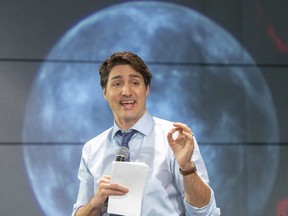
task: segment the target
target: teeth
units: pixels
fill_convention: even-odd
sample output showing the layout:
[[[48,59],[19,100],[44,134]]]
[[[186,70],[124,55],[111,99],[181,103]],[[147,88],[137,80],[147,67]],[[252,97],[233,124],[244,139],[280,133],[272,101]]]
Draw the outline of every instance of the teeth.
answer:
[[[134,104],[134,101],[123,101],[120,103],[125,104]]]

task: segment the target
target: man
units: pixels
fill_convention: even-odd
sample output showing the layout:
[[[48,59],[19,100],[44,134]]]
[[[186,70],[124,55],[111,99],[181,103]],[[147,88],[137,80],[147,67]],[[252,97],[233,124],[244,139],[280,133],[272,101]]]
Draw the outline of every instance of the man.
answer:
[[[107,101],[114,115],[114,126],[86,143],[83,148],[79,171],[80,186],[77,201],[74,207],[72,215],[80,216],[95,215],[102,215],[106,199],[111,195],[122,196],[129,193],[129,189],[117,184],[110,184],[111,165],[116,156],[117,150],[121,141],[121,136],[117,131],[127,132],[133,130],[137,131],[129,141],[130,161],[144,162],[149,166],[148,174],[143,194],[141,216],[161,215],[165,216],[194,215],[220,215],[220,210],[216,206],[213,190],[209,186],[208,174],[193,133],[187,125],[180,123],[174,123],[151,116],[146,109],[146,99],[149,94],[150,84],[152,76],[148,68],[141,58],[130,52],[126,51],[114,53],[102,63],[99,70],[104,97]]]

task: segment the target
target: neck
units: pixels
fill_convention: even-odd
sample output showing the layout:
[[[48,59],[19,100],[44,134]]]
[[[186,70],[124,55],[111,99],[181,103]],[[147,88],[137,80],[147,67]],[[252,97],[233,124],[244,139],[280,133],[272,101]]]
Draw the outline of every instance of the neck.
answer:
[[[115,118],[115,121],[118,126],[120,129],[125,131],[129,130],[132,126],[136,124],[141,117],[146,113],[144,111],[143,114],[137,119],[127,119]]]
[[[119,127],[120,129],[126,131],[130,129],[135,123],[126,122],[116,121],[116,123]]]

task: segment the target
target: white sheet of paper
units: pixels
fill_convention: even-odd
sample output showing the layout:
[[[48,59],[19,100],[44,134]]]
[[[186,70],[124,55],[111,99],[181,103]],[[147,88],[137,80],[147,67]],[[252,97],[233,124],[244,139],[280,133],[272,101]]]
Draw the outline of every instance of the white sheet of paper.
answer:
[[[111,214],[118,214],[128,216],[140,216],[141,212],[142,204],[142,198],[148,170],[148,166],[144,163],[130,162],[121,162],[113,161],[112,168],[111,183],[116,183],[124,187],[128,187],[129,191],[126,195],[122,196],[110,196],[108,202],[108,207],[107,212]]]

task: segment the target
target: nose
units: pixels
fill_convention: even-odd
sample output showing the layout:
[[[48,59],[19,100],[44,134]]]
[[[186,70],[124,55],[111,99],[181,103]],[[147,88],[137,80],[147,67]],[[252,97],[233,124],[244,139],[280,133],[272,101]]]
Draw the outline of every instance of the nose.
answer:
[[[127,84],[123,85],[122,91],[122,95],[126,96],[130,96],[131,95],[131,91],[129,83],[125,83]]]

